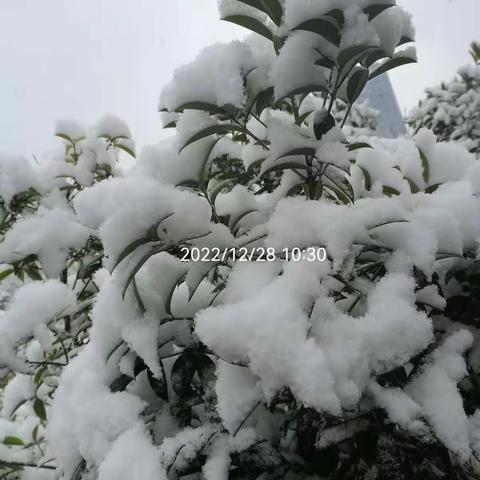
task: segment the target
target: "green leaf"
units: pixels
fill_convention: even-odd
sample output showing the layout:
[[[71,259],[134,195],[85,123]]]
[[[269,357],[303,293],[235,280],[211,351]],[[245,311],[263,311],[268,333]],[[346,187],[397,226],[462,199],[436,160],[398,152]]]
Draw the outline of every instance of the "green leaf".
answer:
[[[113,392],[118,392],[125,391],[126,387],[131,383],[133,379],[130,377],[126,375],[122,374],[117,378],[110,384],[110,390]]]
[[[198,277],[195,281],[194,283],[189,283],[191,284],[187,285],[189,291],[188,302],[190,302],[197,290],[200,285],[206,277],[210,272],[210,271],[218,266],[218,263],[213,263],[213,262],[208,264],[208,269],[200,275]]]
[[[13,273],[14,273],[14,269],[9,269],[2,271],[0,274],[0,282],[4,280],[6,278]]]
[[[358,149],[367,148],[373,148],[372,146],[366,143],[362,142],[357,142],[359,143],[353,143],[348,145],[347,148],[349,151],[353,151]]]
[[[317,65],[331,70],[333,67],[334,69],[335,64],[333,61],[326,57],[319,58],[321,59],[316,60],[315,64]]]
[[[330,69],[334,68],[336,64],[335,60],[328,56],[321,50],[317,48],[313,49],[319,54],[321,58],[316,61],[316,64],[324,67]]]
[[[310,147],[301,147],[289,151],[277,157],[274,161],[276,161],[280,159],[292,156],[302,155],[315,155],[316,151],[314,148]]]
[[[256,209],[250,209],[246,211],[237,216],[237,218],[233,221],[231,222],[230,229],[232,231],[234,231],[235,228],[240,221],[245,217],[251,213],[259,211]]]
[[[313,128],[315,136],[317,140],[321,140],[321,138],[333,128],[334,128],[336,124],[335,119],[332,114],[326,111],[322,111],[320,115],[316,115],[314,119],[314,123]]]
[[[74,144],[74,142],[67,134],[61,133],[57,133],[54,135],[65,140],[73,144]]]
[[[287,169],[298,170],[305,170],[307,169],[306,165],[300,163],[292,162],[288,162],[284,163],[280,164],[282,165],[277,165],[269,168],[264,172],[262,173],[261,177],[263,177],[268,174],[273,172]]]
[[[369,70],[365,68],[361,68],[353,73],[350,78],[348,82],[347,89],[347,97],[350,105],[353,105],[360,95],[365,87],[368,81],[369,77]]]
[[[121,252],[114,265],[112,271],[113,272],[123,260],[141,246],[159,240],[158,229],[161,224],[162,223],[173,215],[173,213],[170,213],[153,225],[148,229],[145,236],[135,240],[132,242]]]
[[[387,9],[391,8],[392,7],[396,5],[392,4],[374,4],[376,5],[371,5],[363,9],[363,12],[369,17],[369,21],[371,21],[377,16]]]
[[[325,14],[325,16],[331,17],[336,23],[339,29],[343,28],[345,20],[344,14],[342,10],[338,9],[333,9]]]
[[[246,28],[256,33],[261,35],[270,40],[273,41],[273,33],[262,23],[258,20],[254,18],[244,15],[233,15],[222,18],[222,20],[230,22]]]
[[[149,236],[143,237],[132,242],[122,251],[115,263],[112,270],[112,273],[125,258],[127,257],[141,246],[155,241],[155,238]]]
[[[35,441],[33,442],[37,442],[39,427],[39,425],[37,424],[32,431],[32,439]]]
[[[196,354],[195,357],[195,363],[198,374],[201,382],[204,387],[211,384],[215,381],[215,376],[216,366],[209,356],[205,354]]]
[[[284,36],[280,36],[274,35],[273,41],[275,53],[276,52],[278,56],[278,54],[285,43],[285,42],[288,37]]]
[[[122,298],[124,298],[127,290],[133,280],[135,276],[145,263],[153,256],[165,250],[167,248],[164,246],[156,246],[151,249],[143,256],[130,273],[125,284],[124,288],[122,292]]]
[[[161,379],[157,379],[153,374],[149,368],[147,370],[147,377],[150,385],[152,389],[158,398],[160,398],[165,401],[168,401],[168,390],[167,383],[165,377],[165,373],[163,370],[163,375]]]
[[[346,65],[351,63],[355,64],[359,62],[362,57],[373,50],[377,48],[372,46],[366,45],[358,45],[354,46],[348,47],[340,51],[337,57],[337,63],[340,70],[342,70]]]
[[[342,204],[348,204],[352,203],[352,200],[342,189],[335,185],[329,184],[331,185],[323,184],[323,188],[332,192],[344,203]]]
[[[340,35],[339,30],[336,26],[334,22],[331,17],[325,16],[317,18],[308,20],[298,25],[291,30],[298,30],[307,31],[318,34],[334,45],[339,47],[340,41]]]
[[[301,126],[304,121],[314,112],[312,111],[308,111],[299,116],[298,120],[297,125]]]
[[[183,396],[191,390],[191,383],[196,370],[193,356],[183,352],[176,360],[173,365],[171,373],[171,384],[172,388],[179,396]]]
[[[270,87],[266,89],[261,91],[257,96],[255,102],[255,106],[256,112],[259,116],[267,106],[273,101],[274,97],[274,87]]]
[[[146,308],[141,297],[137,284],[135,277],[134,277],[132,281],[133,290],[135,298],[137,302],[137,304],[142,315],[146,313]]]
[[[12,418],[13,416],[18,409],[27,402],[27,399],[22,399],[24,400],[19,401],[15,406],[11,412],[10,415]]]
[[[364,176],[365,184],[365,188],[368,190],[370,190],[372,185],[371,177],[369,173],[365,168],[361,167],[359,167],[361,170]]]
[[[33,410],[42,421],[46,421],[47,419],[46,410],[43,401],[38,398],[37,397],[33,405]]]
[[[414,42],[414,39],[411,38],[407,36],[402,36],[398,44],[397,43],[397,47],[405,44],[408,43]]]
[[[392,196],[396,196],[400,195],[400,192],[397,190],[393,188],[388,186],[384,186],[383,189],[383,193],[388,196],[390,197]]]
[[[205,154],[205,155],[199,174],[199,182],[202,186],[206,186],[208,183],[208,178],[209,170],[208,168],[210,156],[214,148],[220,139],[222,137],[216,137],[209,146]]]
[[[137,376],[148,368],[144,360],[139,356],[137,356],[134,363],[134,370],[133,368],[134,377],[136,378]]]
[[[328,88],[324,85],[316,84],[310,84],[312,85],[308,85],[301,87],[299,87],[289,92],[281,97],[281,99],[297,95],[306,95],[315,92],[328,92]]]
[[[121,346],[125,344],[126,343],[122,340],[116,345],[115,346],[108,354],[106,358],[105,363],[107,363],[112,356]]]
[[[422,175],[425,183],[428,184],[430,177],[430,169],[428,160],[424,152],[418,147],[417,146],[422,164]]]
[[[264,10],[276,25],[280,27],[282,21],[283,11],[281,4],[278,0],[260,0],[264,7]]]
[[[319,200],[322,196],[323,195],[324,185],[322,181],[320,180],[319,180],[316,185],[314,193],[314,198],[315,200]]]
[[[414,58],[408,57],[399,56],[388,60],[379,67],[370,75],[370,80],[384,73],[400,66],[418,62]]]
[[[252,174],[253,170],[261,165],[266,159],[267,158],[261,158],[257,160],[256,160],[249,165],[246,172],[248,175]]]
[[[3,444],[13,446],[23,446],[26,444],[20,438],[13,436],[6,436],[3,441]]]
[[[237,179],[229,179],[225,181],[216,186],[210,196],[210,200],[213,205],[214,205],[217,197],[220,192],[230,184],[236,180]]]
[[[188,146],[193,143],[199,140],[207,137],[211,135],[218,134],[222,135],[233,132],[241,132],[243,131],[242,127],[232,124],[218,124],[214,125],[211,125],[202,129],[194,135],[180,148],[180,152]]]
[[[412,180],[408,178],[406,178],[410,186],[411,193],[414,194],[419,192],[420,190],[418,186]]]
[[[372,50],[367,53],[366,54],[361,60],[361,62],[365,67],[369,67],[381,59],[385,59],[388,55],[384,52],[384,50],[380,48],[372,48]]]
[[[182,113],[186,110],[199,110],[204,111],[210,114],[216,114],[221,113],[222,109],[217,106],[206,102],[196,101],[191,101],[193,102],[188,102],[174,109],[174,111],[178,113]]]
[[[40,382],[42,378],[44,372],[43,368],[40,368],[35,374],[33,378],[33,383],[36,385],[38,385]]]
[[[186,274],[182,273],[178,279],[175,282],[171,288],[169,292],[165,301],[165,310],[167,314],[172,315],[171,308],[171,304],[173,295],[177,287],[182,283],[185,278]]]
[[[189,179],[187,180],[185,180],[177,184],[176,185],[177,189],[179,187],[198,188],[200,186],[198,181],[197,180]]]
[[[278,0],[239,0],[240,2],[257,9],[267,14],[274,22],[278,26],[280,25],[283,13],[282,7]]]
[[[125,152],[134,158],[136,158],[135,152],[129,147],[125,145],[117,143],[116,142],[113,146]]]
[[[434,193],[442,184],[440,183],[438,184],[432,185],[425,189],[425,193],[430,194]]]

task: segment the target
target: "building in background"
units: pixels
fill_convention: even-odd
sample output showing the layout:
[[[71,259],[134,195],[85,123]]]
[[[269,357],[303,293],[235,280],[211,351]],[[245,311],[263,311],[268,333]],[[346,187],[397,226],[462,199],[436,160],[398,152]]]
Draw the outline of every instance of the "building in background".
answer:
[[[389,138],[395,138],[406,134],[406,128],[396,96],[387,74],[383,74],[371,80],[367,85],[359,100],[360,103],[367,103],[369,107],[379,111],[378,124],[378,131],[379,135]]]

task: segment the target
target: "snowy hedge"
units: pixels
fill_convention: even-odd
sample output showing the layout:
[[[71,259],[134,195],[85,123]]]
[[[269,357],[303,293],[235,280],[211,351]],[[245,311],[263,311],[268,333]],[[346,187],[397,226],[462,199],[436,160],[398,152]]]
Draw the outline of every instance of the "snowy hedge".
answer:
[[[480,44],[473,42],[471,49],[471,54],[475,64],[465,66],[459,69],[455,78],[436,87],[427,89],[426,98],[421,100],[418,105],[411,113],[408,122],[416,130],[423,128],[429,128],[443,141],[452,141],[459,142],[476,155],[480,155]]]
[[[451,299],[463,295],[459,271],[470,273],[475,266],[480,228],[480,167],[474,156],[461,146],[438,143],[431,132],[421,129],[414,139],[354,141],[341,129],[368,80],[394,67],[414,61],[413,30],[409,16],[392,1],[380,4],[370,1],[241,0],[219,2],[222,17],[256,32],[245,40],[208,47],[190,64],[178,69],[159,101],[166,126],[177,130],[167,141],[145,149],[129,172],[119,170],[118,155],[135,153],[125,124],[110,117],[86,133],[73,124],[61,124],[57,133],[65,140],[66,153],[39,166],[23,161],[20,175],[12,159],[1,159],[0,181],[5,217],[0,261],[13,266],[7,272],[33,277],[15,295],[0,322],[0,361],[6,373],[2,402],[0,461],[7,477],[118,480],[196,479],[453,478],[474,478],[480,446],[477,330],[474,323],[450,318]]]

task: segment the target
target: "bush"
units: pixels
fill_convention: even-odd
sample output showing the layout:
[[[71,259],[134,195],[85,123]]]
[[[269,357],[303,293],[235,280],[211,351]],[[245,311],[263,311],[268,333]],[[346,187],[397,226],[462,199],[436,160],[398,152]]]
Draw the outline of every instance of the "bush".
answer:
[[[422,128],[429,128],[436,134],[441,141],[452,141],[459,142],[476,155],[480,154],[480,45],[474,42],[471,47],[471,54],[474,61],[473,65],[465,66],[459,69],[456,77],[449,82],[443,82],[440,86],[426,90],[426,98],[420,101],[418,105],[411,113],[408,122],[412,128],[417,131]]]
[[[24,465],[38,465],[42,470],[54,471],[45,434],[48,407],[58,384],[58,376],[89,340],[92,307],[98,288],[95,274],[102,265],[103,249],[100,239],[95,232],[80,224],[73,208],[73,199],[85,188],[120,174],[119,155],[122,151],[134,155],[133,146],[128,129],[120,120],[106,116],[95,128],[86,130],[74,122],[59,122],[56,135],[62,139],[65,148],[38,165],[23,158],[1,157],[1,207],[2,213],[0,257],[5,266],[0,276],[7,309],[0,321],[0,365],[2,369],[1,413],[0,436],[4,445],[0,445],[0,471],[8,478],[16,478]]]
[[[41,276],[18,291],[2,321],[2,362],[11,370],[3,397],[4,410],[22,391],[27,402],[13,427],[19,436],[6,438],[6,475],[37,475],[28,465],[40,465],[47,478],[117,480],[182,478],[231,479],[353,479],[474,478],[480,446],[479,396],[476,328],[447,315],[448,300],[461,288],[460,267],[475,262],[480,225],[478,161],[461,146],[437,143],[434,134],[422,129],[413,140],[348,141],[342,127],[369,78],[413,60],[413,49],[396,48],[414,40],[410,17],[392,3],[379,5],[366,1],[330,3],[338,8],[328,11],[323,4],[271,0],[221,1],[221,17],[257,33],[243,42],[213,45],[178,71],[159,101],[166,127],[176,128],[176,134],[156,147],[146,148],[133,168],[124,174],[80,181],[79,175],[110,162],[97,161],[119,149],[132,153],[128,130],[115,122],[101,141],[102,128],[84,140],[65,129],[68,178],[46,190],[34,186],[43,169],[31,175],[35,201],[32,216],[21,215],[9,226],[0,250],[2,261],[25,261]],[[333,113],[336,102],[344,104],[341,124]],[[32,411],[39,417],[40,427],[30,433]],[[50,210],[62,208],[63,217],[50,219]],[[85,257],[95,261],[85,277]],[[80,297],[79,280],[91,294]],[[56,179],[58,171],[47,165],[44,170]],[[35,240],[18,250],[24,238]]]

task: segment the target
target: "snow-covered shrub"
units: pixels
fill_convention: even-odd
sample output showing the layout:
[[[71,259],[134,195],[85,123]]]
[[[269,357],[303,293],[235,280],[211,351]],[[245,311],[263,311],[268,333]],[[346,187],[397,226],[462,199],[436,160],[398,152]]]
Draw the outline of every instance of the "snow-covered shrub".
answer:
[[[480,45],[474,42],[471,48],[471,54],[475,64],[465,66],[459,69],[455,78],[449,82],[444,82],[439,86],[426,90],[426,98],[422,99],[416,108],[412,110],[408,122],[412,128],[417,131],[422,128],[429,128],[443,141],[452,141],[459,142],[476,155],[480,155]]]
[[[42,449],[32,459],[38,463],[52,458],[44,478],[116,480],[205,479],[303,479],[468,478],[480,449],[480,423],[475,385],[457,386],[469,372],[477,373],[476,329],[440,315],[447,305],[443,293],[458,262],[474,260],[480,231],[480,176],[476,158],[461,146],[437,143],[434,134],[422,129],[414,139],[357,141],[347,138],[341,127],[369,79],[391,68],[413,61],[413,49],[396,49],[414,38],[410,17],[391,1],[376,4],[368,0],[246,0],[220,2],[221,17],[259,33],[244,41],[207,47],[192,63],[179,69],[160,97],[165,124],[177,133],[157,146],[146,148],[133,168],[123,176],[107,178],[69,197],[74,207],[63,223],[74,220],[81,230],[71,236],[72,224],[64,227],[67,240],[54,244],[76,249],[84,228],[102,243],[102,267],[92,279],[98,288],[92,310],[84,316],[92,321],[59,378],[52,405],[40,413],[48,418]],[[5,361],[18,372],[10,389],[30,399],[31,373],[23,364],[30,352],[12,348],[29,332],[38,340],[37,351],[49,340],[45,319],[67,317],[70,330],[75,332],[90,301],[78,302],[75,288],[47,279],[16,295],[7,314]],[[62,248],[51,249],[47,230],[36,253],[44,268],[58,276]],[[340,122],[332,115],[335,102],[345,102],[345,114]],[[9,447],[9,455],[25,453],[19,445]],[[4,392],[6,413],[14,403]],[[37,287],[52,301],[42,302]],[[23,478],[39,474],[26,468]]]
[[[368,102],[360,103],[355,103],[349,114],[345,117],[346,110],[349,106],[342,102],[337,102],[332,111],[332,112],[337,124],[341,124],[346,119],[344,126],[344,132],[348,140],[349,139],[355,139],[355,137],[364,136],[377,136],[378,132],[379,116],[380,112],[369,106]]]
[[[62,370],[88,341],[91,322],[91,309],[98,287],[95,275],[102,263],[103,249],[96,232],[81,224],[73,208],[73,200],[83,189],[121,173],[118,161],[121,150],[134,156],[133,147],[128,128],[118,119],[106,116],[96,127],[86,130],[74,122],[59,122],[56,135],[62,139],[64,146],[40,163],[31,162],[26,159],[0,155],[0,203],[2,220],[0,249],[2,306],[0,317],[0,367],[1,377],[0,402],[1,408],[0,431],[0,473],[8,478],[17,478],[18,471],[27,465],[40,465],[40,471],[53,471],[52,461],[45,435],[48,409]],[[36,471],[26,469],[24,478],[34,478]]]

